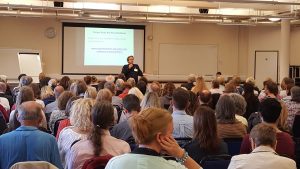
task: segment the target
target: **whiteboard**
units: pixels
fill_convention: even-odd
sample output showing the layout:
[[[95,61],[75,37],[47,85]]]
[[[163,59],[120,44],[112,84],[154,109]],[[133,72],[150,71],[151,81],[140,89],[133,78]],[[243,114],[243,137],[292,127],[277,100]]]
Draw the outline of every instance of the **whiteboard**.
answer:
[[[218,69],[218,49],[217,45],[213,45],[185,44],[160,44],[159,53],[159,75],[187,75],[191,73],[201,75],[215,75]]]
[[[21,60],[21,63],[22,67],[20,67],[19,53],[38,53],[40,57],[41,52],[38,50],[26,49],[22,49],[4,48],[0,48],[0,74],[6,75],[9,80],[12,80],[17,79],[18,75],[22,73],[27,73],[23,71],[25,66],[23,63],[24,61],[24,59],[26,63],[26,59],[25,58]],[[27,61],[27,67],[29,67],[36,68],[37,62],[36,62],[29,58],[30,62],[28,63]],[[41,65],[41,62],[38,64]],[[39,74],[41,72],[40,70]]]
[[[40,55],[39,53],[19,53],[18,56],[20,72],[32,77],[34,82],[38,82],[38,79],[39,75],[42,71],[42,69]]]

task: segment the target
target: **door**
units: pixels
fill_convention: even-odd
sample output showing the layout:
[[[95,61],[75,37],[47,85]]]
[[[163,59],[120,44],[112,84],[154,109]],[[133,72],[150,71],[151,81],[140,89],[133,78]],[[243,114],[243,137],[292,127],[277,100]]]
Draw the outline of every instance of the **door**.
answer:
[[[255,51],[255,60],[254,77],[256,81],[256,85],[261,89],[263,88],[263,82],[264,80],[265,82],[266,78],[271,78],[273,81],[278,82],[278,58],[279,52],[277,51]]]

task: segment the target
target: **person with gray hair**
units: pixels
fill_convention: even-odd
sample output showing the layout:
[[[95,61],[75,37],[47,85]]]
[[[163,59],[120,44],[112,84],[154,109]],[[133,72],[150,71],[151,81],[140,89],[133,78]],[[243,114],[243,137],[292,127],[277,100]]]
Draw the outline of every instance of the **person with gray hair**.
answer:
[[[23,75],[24,76],[19,75],[21,76],[19,80],[19,85],[13,89],[13,94],[15,99],[16,98],[19,92],[19,89],[24,86],[29,86],[33,81],[32,77],[31,76]]]
[[[255,126],[251,131],[250,136],[251,144],[253,151],[249,154],[243,154],[232,157],[231,161],[229,165],[228,169],[268,169],[266,168],[275,169],[296,169],[296,162],[291,159],[278,155],[275,151],[277,142],[276,137],[276,133],[277,133],[276,129],[272,126],[267,124],[262,123]]]
[[[63,168],[59,157],[59,153],[57,144],[55,138],[51,135],[47,133],[40,131],[38,127],[42,120],[41,112],[41,108],[39,104],[34,101],[23,102],[18,108],[17,118],[21,125],[20,127],[15,130],[4,135],[0,136],[0,152],[3,154],[0,159],[0,168],[6,169],[11,167],[15,163],[25,161],[46,161],[52,164],[61,169]]]
[[[218,133],[221,138],[241,138],[245,136],[247,132],[246,127],[245,125],[236,119],[235,114],[236,111],[235,104],[234,100],[228,95],[222,95],[216,105],[216,107],[215,112],[216,110],[217,125]]]
[[[300,111],[300,87],[296,86],[295,86],[291,88],[291,100],[286,100],[285,103],[286,106],[288,111],[287,120],[287,125],[289,129],[290,130],[291,130],[293,125],[296,114]]]
[[[235,118],[239,121],[243,123],[247,128],[248,126],[248,122],[246,118],[244,117],[243,116],[246,111],[247,102],[245,101],[244,97],[236,93],[231,93],[229,94],[232,99],[233,99],[235,106]]]

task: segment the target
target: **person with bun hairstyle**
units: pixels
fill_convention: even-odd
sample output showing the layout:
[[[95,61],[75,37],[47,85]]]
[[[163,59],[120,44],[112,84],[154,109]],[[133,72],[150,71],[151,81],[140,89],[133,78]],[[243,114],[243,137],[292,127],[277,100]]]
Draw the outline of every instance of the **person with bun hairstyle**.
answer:
[[[66,166],[70,169],[81,169],[85,161],[96,156],[110,155],[114,156],[130,152],[130,148],[129,144],[122,140],[112,137],[108,129],[113,125],[114,121],[114,117],[113,113],[114,113],[113,107],[111,103],[107,101],[100,102],[96,102],[92,109],[92,119],[93,127],[91,131],[88,135],[88,139],[83,139],[76,143],[72,145],[68,154],[67,161],[68,165]]]
[[[149,108],[144,110],[135,116],[130,119],[130,124],[134,138],[139,145],[139,147],[135,149],[131,152],[123,155],[117,156],[111,159],[106,166],[105,169],[135,169],[139,168],[148,169],[156,169],[160,168],[165,169],[201,169],[202,167],[197,164],[188,154],[185,150],[180,147],[172,136],[173,128],[172,116],[169,112],[163,109],[159,108]],[[162,152],[167,154],[176,158],[178,162],[171,160],[167,160],[160,156]]]

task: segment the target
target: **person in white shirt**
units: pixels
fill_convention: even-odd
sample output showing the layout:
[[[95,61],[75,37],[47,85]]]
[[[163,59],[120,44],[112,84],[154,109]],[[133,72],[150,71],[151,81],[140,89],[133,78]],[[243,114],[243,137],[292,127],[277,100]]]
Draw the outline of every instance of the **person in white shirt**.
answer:
[[[276,129],[270,125],[262,123],[257,125],[251,130],[250,137],[251,144],[253,151],[249,154],[243,154],[232,157],[231,161],[229,165],[228,169],[296,169],[296,162],[291,159],[278,155],[275,151],[276,146],[277,142],[276,137]]]
[[[220,90],[220,85],[218,80],[213,80],[212,83],[212,87],[209,91],[211,92],[211,94],[219,93],[217,94],[223,94],[223,90],[221,88]]]

